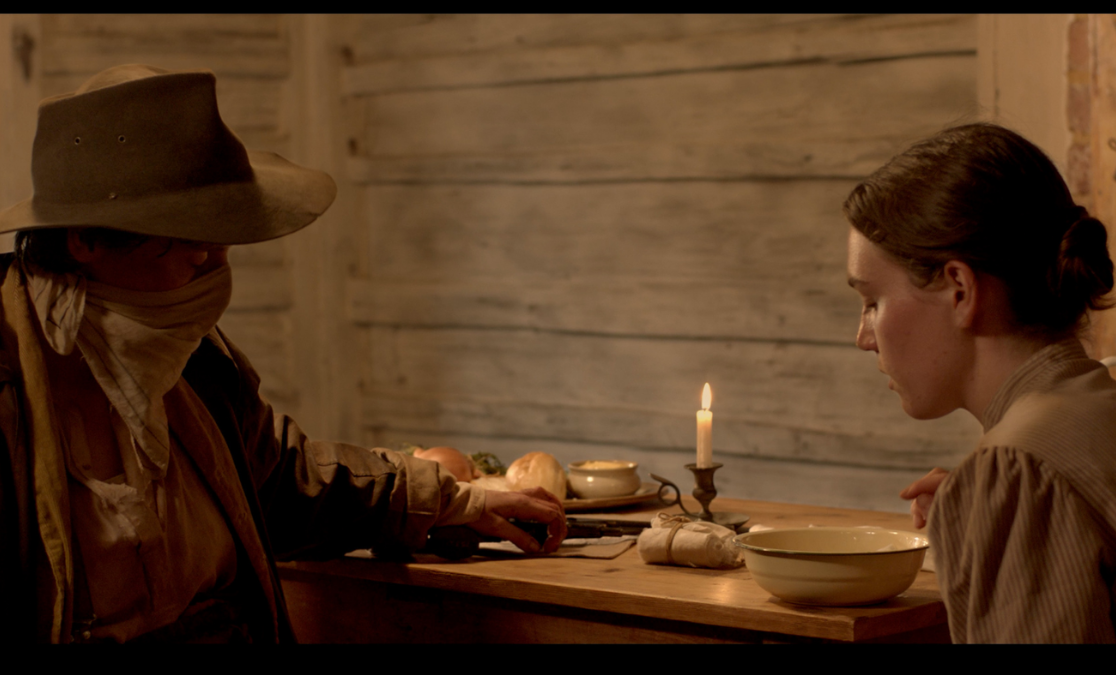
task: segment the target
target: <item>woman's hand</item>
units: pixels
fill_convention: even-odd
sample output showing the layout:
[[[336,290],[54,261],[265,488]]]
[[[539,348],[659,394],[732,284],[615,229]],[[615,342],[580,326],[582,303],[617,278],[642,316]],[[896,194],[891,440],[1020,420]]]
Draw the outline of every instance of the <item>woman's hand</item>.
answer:
[[[561,501],[543,488],[532,488],[521,491],[511,492],[487,490],[484,512],[478,520],[468,524],[473,530],[510,541],[522,550],[529,553],[554,552],[565,538],[567,533],[565,513]],[[532,536],[508,522],[508,518],[548,523],[548,537],[544,545],[540,546]]]
[[[934,468],[928,474],[909,485],[900,493],[900,497],[904,499],[913,500],[910,509],[915,528],[920,529],[926,525],[928,514],[935,494],[942,481],[948,476],[949,472],[939,468]]]

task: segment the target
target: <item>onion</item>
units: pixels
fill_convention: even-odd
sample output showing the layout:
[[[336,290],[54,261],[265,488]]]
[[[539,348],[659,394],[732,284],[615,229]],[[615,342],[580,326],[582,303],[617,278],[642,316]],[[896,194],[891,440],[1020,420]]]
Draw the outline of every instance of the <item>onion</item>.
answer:
[[[534,487],[541,487],[560,499],[566,498],[567,481],[566,474],[559,462],[550,454],[542,452],[531,452],[516,460],[509,466],[506,476],[509,489],[514,490],[521,490]]]
[[[469,482],[480,475],[471,459],[455,448],[444,446],[440,446],[422,450],[415,450],[413,455],[418,458],[437,462],[441,464],[454,475],[457,480],[463,482]]]

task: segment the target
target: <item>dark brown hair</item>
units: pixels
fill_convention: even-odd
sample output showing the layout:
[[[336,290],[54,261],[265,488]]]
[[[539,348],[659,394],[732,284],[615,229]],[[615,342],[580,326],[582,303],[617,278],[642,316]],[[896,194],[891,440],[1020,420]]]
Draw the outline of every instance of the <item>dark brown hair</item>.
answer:
[[[1014,317],[1020,328],[1053,338],[1070,335],[1082,326],[1088,310],[1109,307],[1104,297],[1113,287],[1113,265],[1107,250],[1105,226],[1076,204],[1055,166],[1040,149],[1013,131],[991,124],[981,123],[950,128],[909,148],[855,187],[844,204],[844,213],[853,227],[907,268],[914,284],[925,287],[937,279],[946,263],[955,259],[1005,282]]]

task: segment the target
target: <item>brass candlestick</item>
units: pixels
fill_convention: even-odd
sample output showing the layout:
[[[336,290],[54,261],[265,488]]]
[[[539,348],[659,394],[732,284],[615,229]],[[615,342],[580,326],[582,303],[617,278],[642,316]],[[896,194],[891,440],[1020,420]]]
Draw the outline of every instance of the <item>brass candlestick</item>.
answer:
[[[695,464],[687,464],[686,468],[695,475],[695,486],[692,493],[695,498],[702,506],[702,511],[698,516],[701,520],[714,522],[714,515],[708,507],[717,494],[713,477],[714,472],[724,465],[714,462],[710,467],[700,468]]]
[[[714,472],[724,465],[719,463],[714,463],[709,467],[699,467],[695,464],[688,464],[684,466],[695,475],[695,486],[692,493],[694,497],[702,506],[701,514],[691,514],[682,506],[683,510],[692,517],[727,527],[737,532],[745,531],[744,525],[751,518],[746,515],[735,513],[715,513],[711,511],[710,506],[717,494],[714,479]]]

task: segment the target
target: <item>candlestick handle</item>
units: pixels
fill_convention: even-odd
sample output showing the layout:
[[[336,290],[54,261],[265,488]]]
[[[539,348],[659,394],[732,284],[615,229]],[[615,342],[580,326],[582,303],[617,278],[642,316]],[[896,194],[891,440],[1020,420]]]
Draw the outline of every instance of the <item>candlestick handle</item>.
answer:
[[[712,522],[714,518],[709,506],[717,494],[713,478],[713,473],[724,465],[715,463],[708,467],[699,467],[695,464],[687,464],[686,468],[695,474],[695,486],[692,493],[694,497],[702,506],[702,511],[698,516],[701,520]]]

